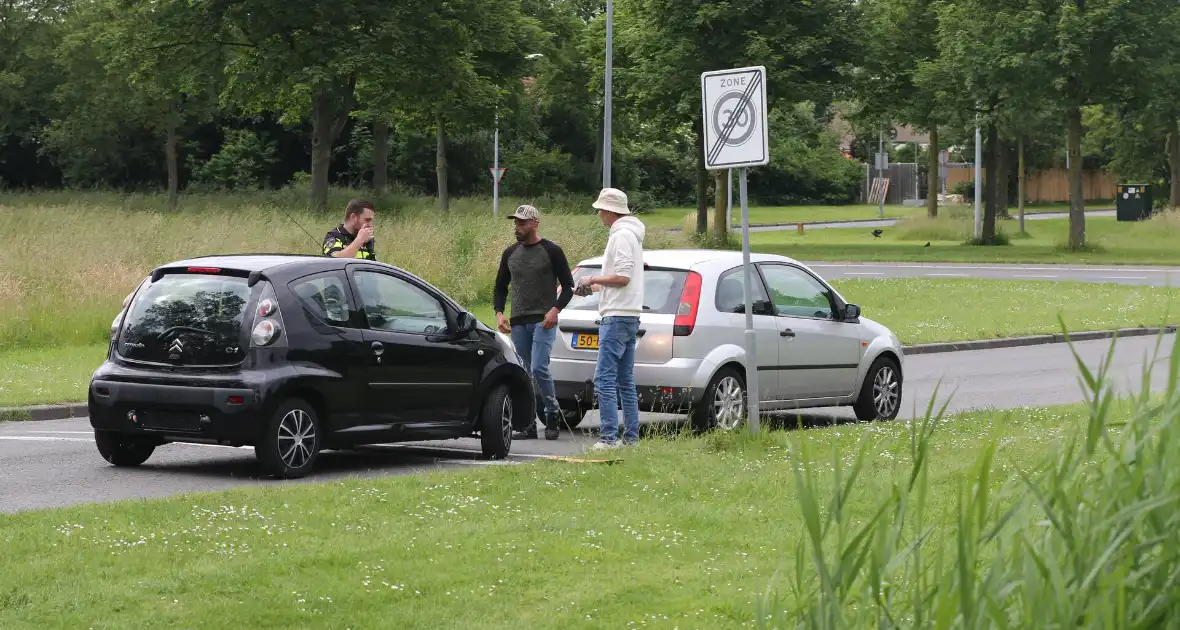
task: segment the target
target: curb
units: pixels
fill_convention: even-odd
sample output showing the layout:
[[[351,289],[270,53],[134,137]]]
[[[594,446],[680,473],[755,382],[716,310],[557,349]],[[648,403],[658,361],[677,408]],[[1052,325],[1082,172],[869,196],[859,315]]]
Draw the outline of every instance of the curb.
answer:
[[[1159,327],[1148,327],[1128,328],[1106,331],[1089,331],[1070,334],[1068,338],[1062,333],[1021,337],[957,342],[922,344],[903,347],[906,356],[966,351],[1021,347],[1039,345],[1086,341],[1114,338],[1137,337],[1173,333],[1179,328],[1174,325]]]
[[[0,422],[7,421],[41,421],[88,417],[88,405],[84,403],[68,403],[64,404],[41,405],[26,407],[12,407],[0,408]]]
[[[1063,343],[1067,341],[1065,334],[1048,334],[1022,337],[956,342],[921,344],[903,347],[903,352],[908,356],[1018,347]],[[88,417],[88,405],[84,403],[63,404],[0,408],[0,421],[41,421]],[[1089,331],[1070,334],[1068,340],[1075,342],[1113,338],[1138,337],[1177,332],[1180,326],[1170,326],[1128,328],[1106,331]]]

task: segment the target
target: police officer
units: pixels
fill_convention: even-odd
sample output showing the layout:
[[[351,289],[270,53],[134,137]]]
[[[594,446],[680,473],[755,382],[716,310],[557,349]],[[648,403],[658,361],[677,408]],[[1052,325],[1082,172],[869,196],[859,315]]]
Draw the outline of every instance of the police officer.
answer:
[[[362,199],[353,199],[347,205],[343,222],[326,234],[323,244],[323,254],[327,256],[376,260],[373,221],[375,214],[372,203]]]

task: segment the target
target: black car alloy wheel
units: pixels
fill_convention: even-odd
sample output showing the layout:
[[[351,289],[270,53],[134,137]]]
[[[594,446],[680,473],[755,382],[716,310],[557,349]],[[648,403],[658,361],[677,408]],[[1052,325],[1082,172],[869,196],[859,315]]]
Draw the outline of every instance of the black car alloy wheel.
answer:
[[[270,473],[280,478],[299,478],[311,471],[318,456],[322,439],[319,420],[313,408],[304,401],[297,399],[292,399],[281,405],[275,412],[262,439],[256,448],[257,455],[264,468]]]

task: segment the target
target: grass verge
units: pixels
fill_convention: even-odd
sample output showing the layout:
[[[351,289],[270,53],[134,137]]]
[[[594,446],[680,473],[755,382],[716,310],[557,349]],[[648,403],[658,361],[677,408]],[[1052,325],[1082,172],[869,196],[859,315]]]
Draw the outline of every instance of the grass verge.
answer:
[[[7,628],[212,626],[231,618],[250,627],[371,627],[396,619],[400,627],[778,627],[839,628],[904,627],[1164,627],[1180,613],[1174,582],[1180,563],[1175,531],[1180,522],[1180,454],[1172,447],[1180,437],[1180,351],[1176,351],[1169,391],[1119,403],[1108,396],[1104,372],[1082,369],[1093,395],[1084,406],[982,413],[801,431],[656,438],[621,452],[615,466],[556,463],[480,467],[469,471],[245,490],[0,516],[0,537],[14,570],[0,575],[0,626]]]
[[[1180,308],[1172,308],[1180,299],[1180,289],[1072,282],[942,279],[858,279],[833,281],[833,285],[850,301],[861,305],[865,316],[887,325],[906,344],[990,339],[1057,332],[1056,320],[1060,314],[1072,330],[1104,330],[1180,323]],[[0,407],[49,403],[84,401],[89,374],[103,361],[106,344],[93,344],[82,346],[0,352]],[[482,322],[495,327],[495,315],[490,305],[484,304],[471,309]]]
[[[179,212],[159,211],[153,197],[127,196],[125,203],[110,195],[6,196],[0,204],[0,234],[21,234],[21,244],[0,250],[0,335],[0,352],[16,349],[103,343],[123,298],[158,264],[186,257],[222,253],[279,252],[318,254],[323,234],[341,221],[338,211],[325,216],[283,208],[280,192],[271,197],[187,198]],[[423,203],[379,208],[376,233],[378,258],[420,275],[465,305],[490,304],[501,251],[514,241],[511,221],[490,217],[490,207],[468,199],[443,216]],[[597,217],[588,213],[543,215],[542,233],[562,246],[571,262],[602,253],[608,233]],[[644,241],[648,248],[676,246],[681,239],[653,229]],[[53,258],[52,271],[46,266],[44,254]]]
[[[755,251],[785,255],[801,260],[1031,263],[1180,265],[1180,213],[1163,213],[1143,222],[1119,222],[1113,217],[1090,217],[1086,218],[1087,249],[1077,252],[1067,251],[1068,219],[1046,219],[1026,222],[1026,234],[1019,234],[1014,221],[1002,221],[998,225],[1011,242],[1005,246],[972,246],[964,244],[973,231],[972,221],[950,217],[931,220],[926,218],[908,219],[893,227],[880,228],[883,232],[880,238],[874,237],[872,228],[813,229],[800,234],[794,231],[751,233],[751,246]]]

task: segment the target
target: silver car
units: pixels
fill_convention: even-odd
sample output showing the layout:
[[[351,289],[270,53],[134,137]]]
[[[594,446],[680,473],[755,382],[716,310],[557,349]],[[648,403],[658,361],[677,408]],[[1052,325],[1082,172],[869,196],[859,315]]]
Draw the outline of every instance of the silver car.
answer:
[[[840,294],[805,265],[784,256],[752,253],[751,262],[755,264],[753,302],[760,408],[767,411],[851,405],[860,420],[895,419],[900,407],[903,378],[903,345],[887,327],[861,316],[859,306],[847,303]],[[746,377],[744,279],[741,252],[717,250],[645,250],[644,306],[635,355],[635,378],[639,391],[641,411],[690,414],[695,428],[737,428],[746,418]],[[574,298],[560,316],[558,337],[553,348],[551,368],[563,414],[570,425],[575,427],[587,411],[596,407],[593,386],[598,344],[598,294]],[[574,270],[574,279],[601,272],[601,257],[581,261]]]

